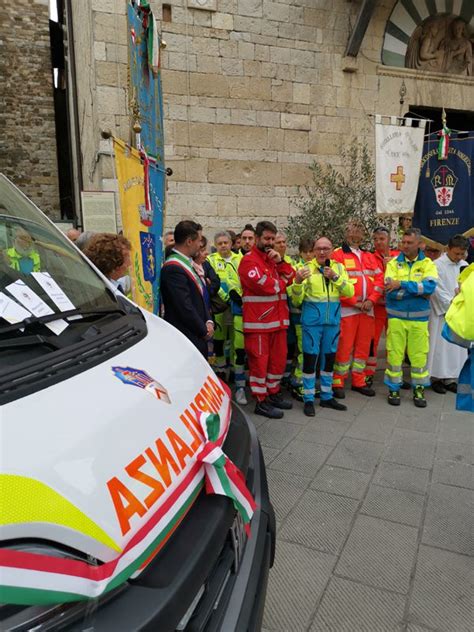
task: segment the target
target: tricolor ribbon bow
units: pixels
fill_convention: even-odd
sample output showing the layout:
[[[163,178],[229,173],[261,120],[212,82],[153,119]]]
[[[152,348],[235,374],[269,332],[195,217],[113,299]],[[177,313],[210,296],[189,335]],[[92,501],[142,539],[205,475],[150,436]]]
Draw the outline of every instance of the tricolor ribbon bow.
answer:
[[[437,133],[440,138],[438,146],[438,160],[444,160],[448,158],[449,145],[451,130],[443,123],[442,129]]]
[[[204,464],[205,472],[205,486],[207,494],[217,494],[229,497],[232,501],[236,510],[240,512],[247,534],[250,535],[250,522],[256,507],[256,503],[247,487],[243,474],[225,454],[220,446],[223,437],[219,442],[220,418],[218,414],[200,414],[200,423],[205,435],[206,441],[200,451],[196,456],[197,461]]]

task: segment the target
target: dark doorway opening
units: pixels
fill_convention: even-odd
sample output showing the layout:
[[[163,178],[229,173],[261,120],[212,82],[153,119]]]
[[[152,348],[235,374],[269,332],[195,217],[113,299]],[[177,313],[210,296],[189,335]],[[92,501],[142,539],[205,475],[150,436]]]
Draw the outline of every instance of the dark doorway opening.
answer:
[[[53,88],[55,116],[56,142],[61,220],[73,220],[75,216],[74,209],[74,196],[69,113],[64,38],[64,0],[56,0],[57,10],[57,22],[50,19],[49,23],[50,31],[51,53],[53,77]]]
[[[470,111],[451,109],[446,109],[447,125],[451,130],[462,131],[474,131],[474,111]],[[440,108],[417,106],[410,105],[409,111],[404,115],[408,117],[415,115],[419,117],[432,120],[431,127],[431,132],[439,131],[442,127],[442,109]]]

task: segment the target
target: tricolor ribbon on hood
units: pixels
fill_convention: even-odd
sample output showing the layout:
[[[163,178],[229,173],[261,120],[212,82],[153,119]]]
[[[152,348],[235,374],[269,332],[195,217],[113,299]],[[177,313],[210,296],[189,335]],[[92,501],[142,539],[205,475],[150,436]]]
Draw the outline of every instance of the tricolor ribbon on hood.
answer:
[[[204,481],[206,493],[227,495],[241,514],[248,533],[249,524],[255,508],[255,503],[247,487],[242,473],[223,452],[221,446],[226,437],[230,414],[230,405],[226,417],[221,424],[220,415],[199,413],[205,441],[188,472],[162,504],[128,542],[121,553],[112,560],[101,565],[87,563],[79,560],[0,547],[0,603],[27,605],[43,605],[64,603],[97,598],[126,582],[131,576],[145,567],[169,539],[199,495]]]
[[[218,440],[220,428],[220,419],[218,414],[200,414],[200,423],[206,438],[206,442],[196,456],[198,462],[203,462],[205,469],[205,485],[206,493],[228,496],[232,501],[236,509],[241,514],[248,536],[250,532],[250,522],[256,507],[255,501],[247,487],[243,474],[225,454],[219,444]]]

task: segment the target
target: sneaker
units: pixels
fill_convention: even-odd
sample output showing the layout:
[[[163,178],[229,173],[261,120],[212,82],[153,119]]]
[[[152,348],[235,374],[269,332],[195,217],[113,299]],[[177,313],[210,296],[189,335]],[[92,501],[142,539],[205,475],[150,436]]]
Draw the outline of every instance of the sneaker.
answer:
[[[365,386],[359,387],[355,386],[351,386],[351,390],[359,393],[366,396],[371,397],[375,396],[376,394],[375,390],[372,388]]]
[[[320,406],[324,408],[330,408],[336,410],[342,411],[346,411],[347,410],[347,406],[338,402],[336,399],[332,398],[333,399],[325,400],[321,400],[320,402]]]
[[[236,389],[235,394],[235,401],[240,405],[245,405],[248,403],[247,400],[245,391],[246,390],[242,387]]]
[[[431,383],[432,390],[437,393],[440,394],[446,394],[447,390],[445,386],[441,381],[437,380],[436,380]]]
[[[302,385],[296,384],[294,384],[290,386],[289,390],[292,397],[298,401],[303,402],[303,389]]]
[[[400,404],[400,395],[399,391],[391,390],[388,395],[388,403],[393,406],[399,406]]]
[[[292,402],[285,400],[281,392],[277,392],[279,393],[269,395],[267,399],[268,403],[272,406],[278,409],[285,410],[290,410],[293,406]]]
[[[343,388],[333,388],[333,394],[335,398],[340,399],[344,399],[345,397],[345,392]]]
[[[410,382],[404,381],[403,380],[401,387],[402,390],[409,390],[411,389],[411,385]]]
[[[423,408],[427,406],[427,404],[426,400],[424,396],[424,387],[419,385],[413,389],[413,398],[415,406],[418,407]]]
[[[309,401],[304,403],[304,407],[303,411],[304,415],[310,417],[314,417],[315,415],[315,410],[314,403]]]
[[[260,401],[256,404],[254,412],[256,415],[260,415],[268,418],[275,419],[281,419],[283,416],[283,412],[276,408],[266,401],[260,402]]]
[[[365,382],[367,387],[370,388],[372,388],[374,379],[373,375],[367,375],[365,378]]]

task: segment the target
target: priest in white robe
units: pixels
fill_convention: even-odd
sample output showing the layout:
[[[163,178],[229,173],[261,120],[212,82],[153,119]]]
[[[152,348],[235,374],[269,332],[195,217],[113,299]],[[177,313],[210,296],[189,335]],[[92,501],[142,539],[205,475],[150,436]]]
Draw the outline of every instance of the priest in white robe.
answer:
[[[434,262],[438,270],[439,277],[437,287],[431,298],[431,312],[429,320],[429,326],[430,346],[428,358],[428,370],[431,377],[432,387],[435,392],[443,394],[449,391],[456,392],[456,380],[466,359],[467,351],[461,347],[449,344],[441,335],[442,330],[445,323],[445,315],[452,301],[458,290],[458,277],[462,268],[468,265],[464,259],[468,245],[468,241],[463,235],[456,235],[449,240],[447,251]]]

